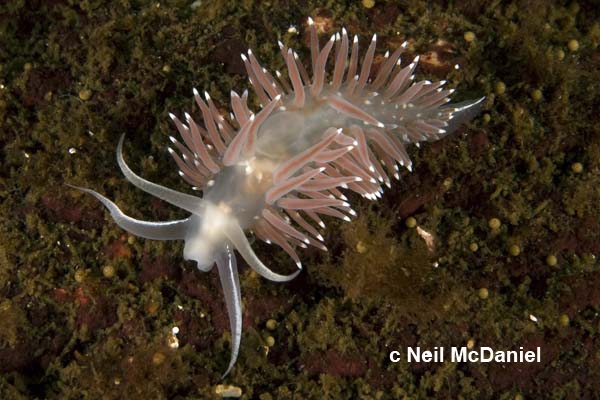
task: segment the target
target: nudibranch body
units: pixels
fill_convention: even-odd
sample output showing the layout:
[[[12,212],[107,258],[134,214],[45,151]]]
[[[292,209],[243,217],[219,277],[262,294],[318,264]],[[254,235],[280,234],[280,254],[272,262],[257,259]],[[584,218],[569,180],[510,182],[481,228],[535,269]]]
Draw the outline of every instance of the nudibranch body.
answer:
[[[436,140],[448,134],[478,113],[483,99],[447,105],[452,90],[442,88],[445,82],[413,81],[418,57],[403,67],[400,58],[406,44],[386,56],[375,77],[370,74],[376,49],[376,35],[371,41],[360,64],[357,37],[350,41],[345,30],[331,37],[321,50],[314,24],[310,18],[312,78],[294,52],[280,43],[281,52],[287,66],[289,80],[277,73],[277,79],[261,66],[252,52],[242,56],[251,84],[264,108],[254,114],[247,105],[247,91],[241,96],[231,91],[233,113],[229,119],[221,115],[208,94],[201,95],[194,88],[194,98],[200,109],[203,123],[199,124],[187,112],[182,120],[170,113],[183,141],[170,137],[173,147],[168,148],[180,169],[179,174],[189,183],[202,191],[202,197],[184,194],[150,182],[136,175],[126,164],[122,155],[123,136],[118,143],[117,160],[126,178],[137,187],[192,214],[187,219],[164,222],[151,222],[134,219],[126,215],[110,200],[90,189],[82,189],[98,198],[108,209],[117,224],[134,235],[155,240],[185,240],[184,259],[196,261],[198,268],[205,272],[217,265],[229,315],[232,338],[230,362],[225,374],[231,370],[238,356],[242,325],[241,296],[234,250],[258,273],[269,280],[280,282],[291,280],[300,272],[301,262],[295,248],[311,246],[326,250],[321,232],[325,225],[320,216],[325,215],[349,220],[355,214],[342,190],[346,188],[374,201],[382,194],[384,185],[390,186],[390,176],[398,178],[399,165],[411,169],[411,162],[405,148],[406,144]],[[264,265],[251,248],[245,232],[283,248],[299,267],[291,276],[277,274]],[[326,65],[333,49],[333,71],[329,82]]]

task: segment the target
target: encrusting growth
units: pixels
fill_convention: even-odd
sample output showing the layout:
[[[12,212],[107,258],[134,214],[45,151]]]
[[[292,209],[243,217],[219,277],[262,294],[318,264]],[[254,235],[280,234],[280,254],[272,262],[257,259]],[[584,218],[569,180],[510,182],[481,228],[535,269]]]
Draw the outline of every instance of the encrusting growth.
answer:
[[[399,165],[412,169],[405,144],[440,139],[480,112],[482,99],[447,105],[453,90],[443,88],[445,82],[413,81],[418,57],[403,67],[400,58],[406,47],[406,43],[387,56],[375,76],[371,74],[376,48],[375,34],[359,64],[359,41],[355,35],[351,42],[346,31],[333,35],[321,49],[315,26],[309,17],[312,78],[294,51],[279,43],[287,67],[289,81],[279,72],[274,76],[261,66],[252,51],[242,56],[251,84],[263,108],[255,114],[247,105],[248,93],[231,92],[232,115],[223,117],[207,93],[202,97],[195,88],[193,94],[201,113],[201,124],[186,112],[183,120],[170,113],[183,142],[171,137],[170,151],[179,169],[179,175],[204,195],[199,197],[178,192],[150,182],[136,175],[126,164],[122,155],[123,136],[117,146],[117,160],[126,178],[137,187],[191,213],[190,217],[179,221],[157,222],[140,221],[127,216],[111,201],[93,190],[78,188],[93,195],[106,206],[117,224],[134,235],[157,240],[185,240],[184,258],[196,261],[199,269],[207,271],[217,264],[229,315],[232,335],[231,358],[225,375],[232,369],[238,354],[242,327],[241,296],[234,248],[250,267],[269,280],[281,282],[291,280],[300,272],[301,260],[295,249],[311,246],[326,250],[320,229],[324,229],[323,215],[349,220],[355,214],[342,190],[351,190],[372,201],[382,196],[383,185],[390,186],[392,177],[399,179]],[[249,231],[266,242],[276,244],[289,254],[300,270],[290,275],[276,274],[260,261],[250,246],[245,231]],[[334,64],[330,82],[326,65],[331,58]]]

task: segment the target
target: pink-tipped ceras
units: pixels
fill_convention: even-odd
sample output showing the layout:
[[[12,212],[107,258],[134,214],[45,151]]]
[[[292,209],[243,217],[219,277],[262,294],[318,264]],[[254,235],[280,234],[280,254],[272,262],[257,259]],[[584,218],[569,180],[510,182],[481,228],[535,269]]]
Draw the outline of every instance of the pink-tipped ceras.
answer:
[[[477,114],[483,99],[447,105],[452,89],[442,89],[445,82],[413,81],[418,57],[403,67],[399,58],[407,45],[401,46],[391,54],[387,53],[375,77],[370,74],[377,47],[375,34],[360,64],[357,36],[351,42],[344,28],[340,34],[333,35],[321,50],[314,22],[310,18],[312,79],[295,52],[280,43],[281,53],[287,65],[289,81],[277,72],[277,79],[261,66],[251,51],[242,56],[252,86],[263,107],[258,113],[252,112],[247,105],[247,91],[241,96],[232,91],[231,98],[233,113],[229,119],[221,115],[208,94],[202,98],[194,88],[194,97],[200,109],[202,123],[186,113],[183,120],[171,115],[183,141],[170,137],[173,147],[169,149],[179,168],[179,174],[189,183],[204,193],[202,197],[184,194],[150,182],[136,175],[126,164],[122,155],[122,136],[117,147],[117,160],[126,178],[139,188],[191,213],[187,219],[165,222],[151,222],[134,219],[126,215],[110,200],[90,189],[82,189],[98,198],[108,209],[117,224],[134,235],[157,240],[185,240],[184,259],[196,261],[199,269],[207,271],[217,264],[229,315],[232,336],[231,359],[225,375],[231,370],[238,356],[242,325],[241,297],[234,248],[252,269],[267,279],[280,282],[291,280],[300,272],[301,262],[295,248],[313,246],[326,250],[320,230],[324,228],[323,215],[349,220],[355,214],[342,190],[349,189],[371,200],[381,197],[382,185],[390,186],[390,175],[398,179],[398,165],[411,169],[411,163],[405,148],[406,143],[437,140]],[[245,231],[249,231],[268,243],[275,243],[288,253],[298,266],[298,271],[286,276],[274,273],[260,261],[250,246]],[[334,63],[330,82],[326,65],[330,58]]]

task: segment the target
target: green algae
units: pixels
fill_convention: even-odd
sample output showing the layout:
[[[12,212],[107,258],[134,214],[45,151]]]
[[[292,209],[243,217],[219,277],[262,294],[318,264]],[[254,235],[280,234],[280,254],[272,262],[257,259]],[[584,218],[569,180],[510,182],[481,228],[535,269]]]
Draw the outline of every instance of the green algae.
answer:
[[[248,86],[239,53],[251,47],[266,67],[282,69],[277,38],[306,55],[305,16],[322,17],[327,35],[342,26],[365,37],[377,31],[383,48],[409,39],[411,53],[438,52],[439,63],[426,56],[419,73],[424,77],[449,80],[458,100],[486,95],[486,116],[443,141],[410,149],[415,173],[402,172],[401,180],[375,206],[356,198],[361,216],[350,225],[327,221],[328,254],[308,253],[302,259],[308,270],[288,286],[268,283],[243,270],[241,278],[246,325],[239,362],[226,382],[241,387],[245,398],[466,398],[588,397],[598,392],[599,284],[598,257],[600,238],[600,125],[597,118],[599,83],[597,48],[600,41],[597,7],[591,2],[455,1],[446,8],[423,1],[379,2],[367,10],[361,2],[217,1],[191,8],[189,2],[91,1],[5,2],[0,18],[0,143],[2,147],[0,178],[0,398],[211,398],[229,357],[228,330],[217,277],[200,273],[181,260],[181,244],[132,240],[105,216],[97,202],[66,187],[65,182],[88,186],[107,194],[133,216],[161,220],[179,217],[183,214],[129,187],[114,163],[115,142],[121,133],[127,133],[126,158],[145,178],[185,191],[165,150],[166,135],[174,131],[166,112],[190,108],[192,85],[207,91],[224,106],[229,92]],[[542,365],[511,366],[389,363],[388,351],[407,346],[460,346],[471,340],[495,348],[541,345],[544,353]],[[284,253],[257,243],[259,255],[280,271],[290,263]],[[404,226],[408,216],[433,237],[436,245],[431,250],[416,230]],[[180,327],[179,348],[170,348],[174,326]],[[116,268],[113,279],[102,276],[106,264]],[[488,228],[492,217],[503,222],[497,230]],[[518,243],[521,253],[512,257],[507,249]],[[465,31],[475,33],[473,42],[464,42]],[[76,282],[75,271],[86,271],[84,280]],[[556,256],[556,266],[546,265],[548,255]],[[266,351],[267,336],[272,336],[275,344]],[[573,163],[582,163],[581,173],[572,171]],[[568,48],[571,40],[579,42],[576,52]],[[569,326],[560,326],[562,315],[569,317]],[[544,95],[537,101],[531,97],[535,89]],[[273,329],[264,328],[269,319],[277,321]],[[156,354],[164,354],[160,364],[154,363]],[[503,81],[505,91],[494,90]]]
[[[431,249],[415,229],[398,236],[394,229],[394,214],[379,215],[371,209],[360,210],[356,220],[351,224],[344,224],[339,227],[345,246],[336,262],[329,261],[315,269],[316,276],[326,284],[340,287],[347,297],[355,301],[364,300],[375,300],[379,302],[389,302],[395,305],[397,311],[403,315],[411,315],[424,321],[442,316],[446,308],[457,307],[452,298],[452,291],[461,290],[452,281],[446,270],[436,268],[439,264],[433,254],[435,239],[431,239]]]

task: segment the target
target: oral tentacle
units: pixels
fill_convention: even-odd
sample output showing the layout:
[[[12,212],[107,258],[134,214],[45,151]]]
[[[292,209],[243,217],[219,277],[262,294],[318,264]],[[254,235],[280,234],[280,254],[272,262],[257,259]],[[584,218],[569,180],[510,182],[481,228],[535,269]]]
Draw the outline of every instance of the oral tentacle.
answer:
[[[231,341],[231,354],[229,364],[221,379],[227,376],[237,361],[241,339],[242,327],[242,317],[241,294],[236,260],[234,252],[230,246],[226,245],[224,251],[218,254],[215,261],[217,266],[222,287],[230,323]]]
[[[90,194],[100,201],[109,211],[115,223],[125,230],[134,235],[144,238],[156,240],[184,240],[189,219],[160,222],[138,220],[127,215],[113,202],[104,196],[93,190],[67,184],[70,187]]]
[[[300,269],[297,271],[289,275],[281,275],[272,271],[262,263],[253,250],[241,227],[236,222],[232,222],[225,228],[224,232],[235,248],[253,270],[265,278],[275,282],[286,282],[295,278],[301,271]]]
[[[176,191],[154,183],[144,179],[133,172],[126,163],[123,157],[122,150],[124,138],[123,134],[118,142],[117,153],[117,160],[122,172],[131,183],[140,189],[171,204],[190,212],[194,214],[199,214],[202,208],[202,199],[197,197]]]

